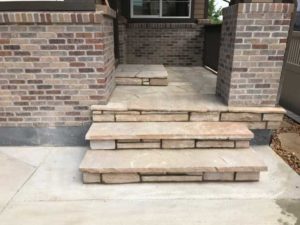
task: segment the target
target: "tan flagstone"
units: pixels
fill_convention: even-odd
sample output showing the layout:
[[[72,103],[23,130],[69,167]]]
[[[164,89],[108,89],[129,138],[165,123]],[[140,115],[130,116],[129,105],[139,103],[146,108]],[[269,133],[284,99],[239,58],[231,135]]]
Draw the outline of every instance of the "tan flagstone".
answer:
[[[80,166],[80,170],[83,172],[94,173],[147,173],[151,172],[158,173],[179,173],[212,172],[256,172],[263,171],[267,169],[264,163],[260,160],[252,149],[224,150],[211,149],[198,151],[193,150],[183,150],[179,151],[169,150],[158,150],[151,149],[147,150],[121,150],[123,151],[108,150],[99,151],[88,150]]]
[[[198,182],[203,180],[203,177],[201,176],[189,175],[191,176],[182,175],[178,176],[174,175],[169,175],[165,176],[142,176],[142,182]]]
[[[140,176],[137,174],[131,173],[133,174],[130,173],[126,174],[102,174],[102,179],[103,183],[112,184],[116,184],[131,183],[135,183],[140,182]]]
[[[86,140],[112,140],[119,139],[117,140],[126,139],[194,139],[217,140],[248,140],[253,138],[253,133],[249,130],[245,124],[228,122],[230,123],[206,122],[170,122],[166,123],[154,122],[143,122],[139,123],[133,122],[127,122],[111,123],[93,123],[86,136]]]

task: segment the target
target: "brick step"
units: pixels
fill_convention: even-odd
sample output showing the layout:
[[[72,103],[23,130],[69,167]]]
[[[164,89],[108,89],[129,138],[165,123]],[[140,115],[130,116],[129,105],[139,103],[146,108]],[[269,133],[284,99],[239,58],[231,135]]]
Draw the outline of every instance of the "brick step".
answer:
[[[120,64],[122,65],[118,65],[118,67],[115,72],[115,76],[117,85],[121,85],[142,86],[167,86],[168,84],[168,75],[167,71],[163,65],[152,65],[130,64]]]
[[[84,183],[128,183],[151,182],[189,182],[212,181],[259,181],[259,176],[261,171],[266,171],[267,167],[258,157],[254,150],[250,149],[239,149],[239,151],[227,149],[225,150],[215,149],[214,151],[208,150],[197,151],[191,150],[173,151],[175,150],[145,150],[141,151],[131,150],[118,151],[108,150],[102,150],[98,151],[92,150],[88,150],[81,163],[80,169],[83,174],[83,179]]]
[[[91,149],[128,149],[133,148],[137,149],[154,148],[161,148],[166,149],[171,148],[175,149],[182,148],[248,148],[249,146],[249,141],[254,137],[253,133],[249,130],[245,124],[235,123],[229,122],[225,123],[213,122],[171,122],[167,123],[155,122],[141,122],[137,123],[131,122],[125,123],[93,123],[86,135],[86,140],[90,141]]]

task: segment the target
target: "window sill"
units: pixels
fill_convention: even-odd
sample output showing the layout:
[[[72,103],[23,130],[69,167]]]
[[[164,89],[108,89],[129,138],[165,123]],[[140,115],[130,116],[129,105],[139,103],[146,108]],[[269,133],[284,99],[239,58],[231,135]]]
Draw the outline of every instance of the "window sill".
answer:
[[[131,18],[127,21],[130,23],[197,23],[197,20],[192,18]]]

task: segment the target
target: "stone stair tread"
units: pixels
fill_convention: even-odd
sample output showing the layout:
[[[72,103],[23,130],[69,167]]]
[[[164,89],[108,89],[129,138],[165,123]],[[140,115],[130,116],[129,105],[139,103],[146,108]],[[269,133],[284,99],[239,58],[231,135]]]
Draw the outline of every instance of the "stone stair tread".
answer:
[[[116,70],[115,74],[116,78],[164,78],[164,79],[168,78],[168,73],[164,66],[162,65],[150,65],[130,64],[120,64]]]
[[[267,169],[266,165],[261,161],[256,153],[252,148],[247,149],[230,150],[226,149],[222,150],[216,149],[213,150],[209,149],[199,151],[191,150],[182,150],[178,151],[170,150],[118,150],[88,150],[85,155],[81,163],[80,168],[81,171],[87,173],[134,173],[157,174],[163,174],[170,173],[175,174],[205,172],[255,172],[266,171]]]
[[[158,122],[115,122],[113,123],[93,123],[86,135],[86,140],[113,140],[136,139],[192,139],[215,140],[249,140],[254,137],[253,133],[248,128],[246,124],[233,122],[170,122],[166,123]]]

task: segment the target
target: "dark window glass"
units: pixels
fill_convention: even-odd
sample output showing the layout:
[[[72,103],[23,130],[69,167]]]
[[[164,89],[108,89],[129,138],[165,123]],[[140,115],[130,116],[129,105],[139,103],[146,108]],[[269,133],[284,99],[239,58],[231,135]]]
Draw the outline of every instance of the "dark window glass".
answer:
[[[132,4],[132,12],[133,16],[143,17],[158,17],[156,18],[163,17],[190,17],[190,1],[192,0],[131,0]]]
[[[166,17],[188,17],[189,15],[189,7],[190,9],[189,1],[185,0],[162,0],[162,15]]]
[[[300,31],[300,11],[299,6],[300,8],[300,3],[298,3],[298,11],[296,13],[296,19],[294,27],[294,30],[299,31]]]
[[[133,0],[133,14],[136,16],[143,16],[141,15],[148,16],[159,16],[160,4],[159,0]]]

